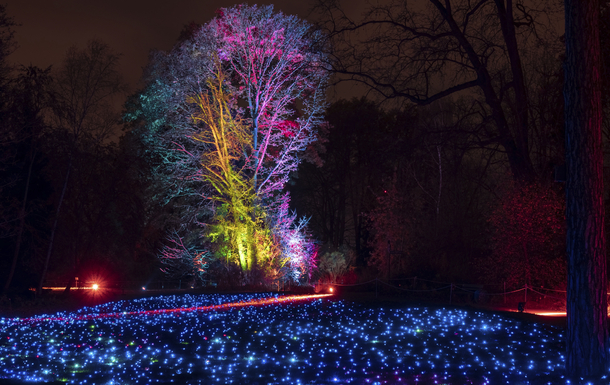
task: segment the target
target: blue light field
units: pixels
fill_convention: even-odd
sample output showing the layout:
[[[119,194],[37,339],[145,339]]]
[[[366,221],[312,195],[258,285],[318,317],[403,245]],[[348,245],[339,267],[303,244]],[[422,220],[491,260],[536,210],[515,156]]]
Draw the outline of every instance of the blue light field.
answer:
[[[331,298],[313,299],[253,306],[215,306],[266,297],[271,294],[250,294],[246,295],[197,295],[163,296],[104,304],[70,313],[66,312],[26,319],[0,318],[0,378],[30,381],[58,381],[77,384],[217,383],[222,384],[396,384],[517,384],[568,383],[562,377],[565,351],[563,331],[550,326],[522,322],[497,315],[463,310],[419,307],[403,308],[375,308]]]

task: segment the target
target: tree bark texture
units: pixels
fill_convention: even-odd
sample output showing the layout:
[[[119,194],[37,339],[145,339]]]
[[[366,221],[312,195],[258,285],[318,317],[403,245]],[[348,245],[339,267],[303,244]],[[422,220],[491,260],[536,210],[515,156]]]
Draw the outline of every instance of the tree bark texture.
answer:
[[[566,52],[564,95],[565,104],[566,156],[567,181],[566,186],[567,249],[568,269],[567,304],[567,350],[566,369],[569,375],[584,376],[598,376],[606,373],[608,360],[607,299],[606,294],[607,284],[604,230],[603,187],[602,173],[603,169],[602,138],[601,124],[602,120],[599,35],[598,28],[599,1],[595,0],[565,0]]]

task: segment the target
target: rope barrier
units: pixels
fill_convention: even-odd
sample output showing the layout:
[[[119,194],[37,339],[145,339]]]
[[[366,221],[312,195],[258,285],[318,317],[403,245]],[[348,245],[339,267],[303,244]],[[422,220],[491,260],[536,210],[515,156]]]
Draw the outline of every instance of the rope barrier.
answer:
[[[491,293],[487,293],[486,291],[485,295],[488,296],[502,295],[511,294],[523,291],[529,288],[527,287],[523,287],[525,288],[518,289],[511,291],[505,292]]]
[[[565,290],[561,290],[551,289],[540,287],[542,288],[537,288],[540,290],[552,291],[557,292],[567,293],[567,291]]]
[[[369,283],[374,282],[378,280],[377,278],[376,278],[369,281],[363,283],[351,284],[343,284],[333,283],[329,283],[329,285],[336,286],[345,286],[343,287],[357,286],[364,285]]]
[[[411,278],[399,279],[393,279],[386,281],[376,278],[362,283],[350,284],[336,284],[329,283],[329,285],[346,287],[350,287],[366,285],[375,282],[377,292],[377,282],[379,282],[386,286],[405,292],[421,293],[428,292],[438,292],[450,288],[449,299],[450,303],[452,300],[454,289],[457,289],[470,294],[477,295],[477,291],[482,296],[504,296],[529,290],[533,293],[535,293],[544,297],[561,301],[565,301],[566,298],[540,292],[538,290],[555,292],[560,293],[568,293],[564,290],[541,288],[533,288],[527,285],[521,288],[509,291],[497,292],[491,293],[483,291],[483,285],[480,285],[482,289],[473,288],[474,285],[461,284],[455,284],[431,280],[428,280],[415,277],[409,277]],[[435,283],[445,284],[445,286],[429,289],[408,289],[397,286],[391,283],[391,281],[410,281],[413,280],[413,285],[415,285],[417,281]],[[498,286],[496,285],[484,285],[487,286]],[[610,295],[609,291],[606,295]]]
[[[483,290],[483,285],[481,285],[481,289],[473,288],[473,285],[463,284],[455,284],[444,282],[413,277],[401,279],[396,278],[386,281],[376,278],[362,283],[350,284],[328,283],[328,285],[346,287],[350,287],[366,285],[375,282],[375,283],[379,282],[384,285],[401,291],[410,292],[436,292],[450,288],[451,290],[456,289],[473,294],[479,293],[485,296],[503,296],[518,293],[525,290],[529,290],[534,293],[547,297],[560,300],[564,300],[566,299],[548,294],[542,293],[537,290],[551,291],[561,293],[566,293],[566,291],[562,290],[543,288],[537,288],[535,289],[527,285],[521,288],[509,291],[497,292],[487,292]],[[410,289],[399,287],[389,282],[393,281],[408,281],[412,280],[415,285],[417,281],[444,284],[445,286],[429,289]],[[484,285],[487,286],[498,286],[496,285]],[[610,292],[606,294],[610,295]]]
[[[540,295],[544,295],[543,296],[552,298],[560,300],[565,300],[565,298],[561,298],[553,296],[546,294],[541,293],[531,288],[529,288],[529,290]]]
[[[419,290],[413,289],[405,289],[392,285],[381,280],[377,280],[381,283],[399,290],[405,291],[416,292],[425,292],[438,291],[443,290],[449,287],[451,287],[451,283],[450,285],[439,288],[431,289],[423,289]]]
[[[366,282],[354,284],[346,284],[332,283],[328,283],[328,285],[344,287],[349,287],[360,286],[368,284],[372,282],[379,282],[387,286],[394,288],[398,290],[416,292],[429,292],[442,290],[448,288],[452,286],[452,284],[448,284],[440,288],[428,289],[407,289],[396,286],[392,284],[376,278],[377,279],[370,280]],[[430,282],[435,282],[433,281],[427,281]],[[416,279],[419,280],[421,279]]]

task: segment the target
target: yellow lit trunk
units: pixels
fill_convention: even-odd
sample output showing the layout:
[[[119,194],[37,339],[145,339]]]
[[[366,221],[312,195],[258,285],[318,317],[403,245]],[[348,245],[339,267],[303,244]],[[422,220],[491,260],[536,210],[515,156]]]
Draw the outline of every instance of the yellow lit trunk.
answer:
[[[240,260],[240,265],[243,271],[248,270],[247,262],[248,256],[247,257],[248,252],[247,247],[247,238],[244,233],[244,227],[239,225],[236,236],[238,252]]]

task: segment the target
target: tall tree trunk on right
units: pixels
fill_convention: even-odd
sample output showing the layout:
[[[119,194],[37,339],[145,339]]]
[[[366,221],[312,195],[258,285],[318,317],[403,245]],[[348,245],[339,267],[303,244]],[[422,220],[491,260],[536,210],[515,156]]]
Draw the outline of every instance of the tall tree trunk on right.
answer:
[[[607,373],[608,355],[606,251],[604,233],[603,184],[603,162],[601,128],[602,119],[599,34],[598,30],[599,0],[565,0],[566,53],[564,94],[565,102],[566,158],[567,179],[566,186],[567,250],[568,268],[567,305],[567,350],[566,369],[568,374],[578,376],[599,376]]]

